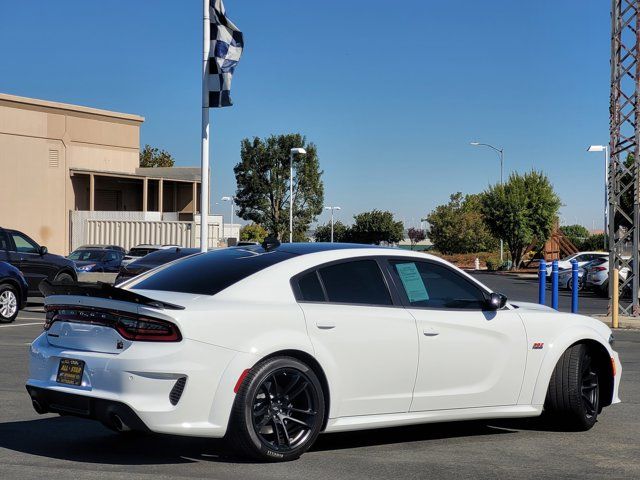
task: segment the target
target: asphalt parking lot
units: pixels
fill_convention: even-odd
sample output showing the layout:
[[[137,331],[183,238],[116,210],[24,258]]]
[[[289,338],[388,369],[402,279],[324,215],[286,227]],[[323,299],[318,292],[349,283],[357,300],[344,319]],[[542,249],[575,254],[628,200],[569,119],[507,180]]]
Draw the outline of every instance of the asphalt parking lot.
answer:
[[[205,439],[162,436],[126,437],[113,433],[95,422],[49,414],[41,416],[34,413],[24,387],[27,371],[27,351],[29,343],[41,330],[44,316],[41,307],[33,306],[21,313],[16,323],[0,327],[0,479],[54,478],[59,479],[255,479],[374,479],[405,478],[409,479],[528,478],[638,479],[640,473],[640,331],[622,331],[615,334],[623,366],[622,403],[605,410],[592,431],[581,433],[564,433],[530,420],[448,423],[350,433],[322,435],[313,449],[297,461],[284,464],[265,464],[245,463],[226,455],[222,442]]]
[[[531,278],[523,276],[517,276],[509,274],[482,272],[475,272],[471,271],[469,273],[493,290],[504,294],[511,300],[517,300],[538,303],[538,282],[537,278]],[[578,312],[582,314],[591,315],[599,314],[603,315],[607,313],[608,305],[609,300],[592,291],[581,291],[579,297],[578,308]],[[567,312],[571,312],[571,291],[559,289],[559,311]],[[551,306],[551,298],[550,281],[547,281],[546,304]]]

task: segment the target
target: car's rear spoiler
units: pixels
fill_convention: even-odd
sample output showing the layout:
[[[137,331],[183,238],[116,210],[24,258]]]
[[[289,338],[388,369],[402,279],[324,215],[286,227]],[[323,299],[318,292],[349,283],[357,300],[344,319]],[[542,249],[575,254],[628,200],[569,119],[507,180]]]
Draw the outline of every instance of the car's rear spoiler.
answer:
[[[186,307],[150,298],[131,291],[115,287],[109,284],[103,282],[91,283],[84,282],[68,283],[50,282],[49,280],[43,280],[39,286],[40,291],[45,297],[53,295],[68,295],[93,297],[109,299],[129,302],[162,309],[182,310]]]

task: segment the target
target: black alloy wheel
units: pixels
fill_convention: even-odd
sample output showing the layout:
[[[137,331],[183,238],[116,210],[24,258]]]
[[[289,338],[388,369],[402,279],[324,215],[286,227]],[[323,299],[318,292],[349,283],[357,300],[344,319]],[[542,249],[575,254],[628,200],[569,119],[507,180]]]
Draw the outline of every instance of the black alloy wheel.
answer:
[[[255,432],[261,440],[271,448],[281,452],[289,452],[294,450],[306,441],[312,433],[314,422],[314,417],[318,415],[317,396],[313,390],[311,381],[303,372],[290,368],[284,368],[275,371],[262,382],[253,399],[253,427]]]
[[[592,366],[592,361],[590,353],[586,353],[583,358],[581,373],[581,396],[585,413],[589,417],[597,416],[599,405],[599,386],[597,373]]]

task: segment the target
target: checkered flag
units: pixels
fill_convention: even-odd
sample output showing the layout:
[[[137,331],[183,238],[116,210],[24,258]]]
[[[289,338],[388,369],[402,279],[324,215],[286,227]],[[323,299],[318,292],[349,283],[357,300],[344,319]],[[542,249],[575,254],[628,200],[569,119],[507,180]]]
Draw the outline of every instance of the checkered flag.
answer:
[[[209,92],[208,103],[205,107],[214,108],[232,106],[230,94],[232,76],[241,56],[244,44],[242,32],[226,17],[223,0],[210,0],[210,39],[211,45],[209,57],[209,65],[208,86]]]

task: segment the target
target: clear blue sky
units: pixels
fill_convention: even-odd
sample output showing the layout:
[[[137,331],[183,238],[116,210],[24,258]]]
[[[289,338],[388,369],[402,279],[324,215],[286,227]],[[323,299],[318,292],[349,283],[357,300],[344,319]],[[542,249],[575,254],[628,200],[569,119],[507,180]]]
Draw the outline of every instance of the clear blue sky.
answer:
[[[475,139],[505,147],[506,172],[540,169],[547,173],[565,205],[561,212],[565,222],[601,226],[603,194],[603,161],[599,154],[587,154],[587,144],[608,142],[610,2],[567,0],[512,1],[358,0],[226,0],[228,16],[244,31],[246,47],[233,82],[234,107],[213,110],[212,187],[215,200],[236,190],[232,169],[238,161],[241,138],[299,131],[318,145],[326,192],[326,203],[343,206],[340,217],[350,222],[352,214],[374,208],[391,210],[410,225],[455,191],[478,192],[499,178],[499,163],[493,151],[468,146]],[[201,0],[55,0],[0,0],[0,91],[15,94],[145,115],[141,141],[170,151],[183,166],[199,164],[200,101]],[[229,215],[226,203],[214,209]]]

